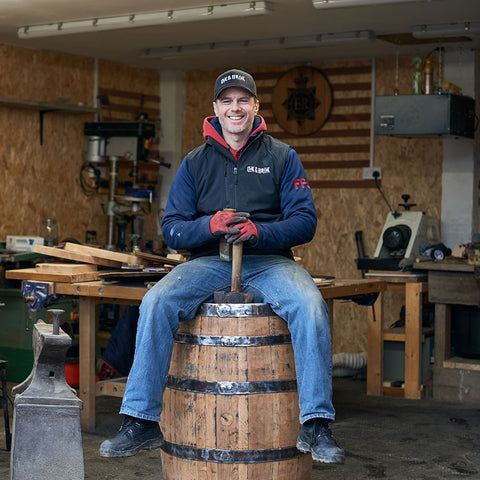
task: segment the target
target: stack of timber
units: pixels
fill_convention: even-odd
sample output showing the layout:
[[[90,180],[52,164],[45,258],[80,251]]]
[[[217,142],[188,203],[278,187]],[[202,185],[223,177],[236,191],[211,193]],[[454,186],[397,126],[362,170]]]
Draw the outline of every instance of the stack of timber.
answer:
[[[22,280],[27,277],[31,280],[61,282],[76,282],[100,280],[104,271],[115,271],[120,274],[126,268],[128,272],[133,268],[141,270],[145,267],[160,266],[169,270],[184,261],[178,258],[171,258],[139,252],[135,255],[107,250],[95,247],[71,243],[66,243],[64,248],[60,248],[35,245],[34,252],[65,260],[68,263],[38,263],[35,268],[12,270],[6,272],[6,278]]]

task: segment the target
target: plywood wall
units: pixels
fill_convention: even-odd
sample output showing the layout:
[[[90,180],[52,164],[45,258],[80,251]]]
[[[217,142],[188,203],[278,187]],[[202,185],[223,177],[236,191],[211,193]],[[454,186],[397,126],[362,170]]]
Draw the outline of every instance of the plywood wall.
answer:
[[[302,263],[312,274],[331,275],[340,278],[362,278],[356,266],[357,250],[355,240],[355,231],[362,230],[366,254],[373,256],[386,216],[389,210],[379,191],[374,188],[317,188],[312,190],[319,220],[315,239],[306,245],[295,248],[295,254],[302,258]],[[375,165],[383,169],[382,189],[390,204],[396,209],[398,203],[402,203],[401,194],[410,194],[418,209],[440,218],[442,151],[442,140],[435,137],[413,139],[386,137],[375,137]],[[186,103],[184,137],[184,148],[185,154],[203,141],[201,127],[204,116],[212,115],[213,86],[215,79],[223,70],[191,72],[186,75]],[[360,352],[366,350],[366,328],[367,308],[347,302],[336,302],[334,318],[334,351]],[[394,88],[398,87],[401,94],[410,94],[413,69],[410,58],[398,58],[398,76],[396,72],[397,58],[376,59],[375,87],[378,95],[393,94]],[[275,84],[275,78],[295,65],[250,68],[249,72],[259,79],[260,114],[268,118],[267,127],[270,134],[281,132],[281,128],[275,124],[268,107],[271,102],[267,87]],[[318,169],[306,171],[310,180],[362,180],[362,169]],[[403,300],[401,294],[387,294],[386,309],[387,324],[397,320]],[[368,62],[326,62],[312,65],[325,71],[371,64]],[[372,81],[370,73],[360,73],[356,77],[350,76],[347,81],[361,83]],[[315,161],[339,159],[336,155],[319,153],[314,156]],[[360,111],[356,106],[342,106],[335,111],[342,114]],[[284,138],[290,145],[308,143],[309,139]],[[342,124],[334,124],[327,122],[322,129],[343,128]],[[332,75],[331,84],[347,80]],[[360,112],[370,114],[370,105],[363,105]],[[353,93],[341,91],[335,98],[347,97]],[[369,128],[368,120],[356,126],[361,129]],[[312,159],[312,155],[300,155],[301,160],[306,162]],[[363,97],[371,93],[364,90],[359,94]],[[267,106],[267,110],[262,109],[262,103]],[[337,142],[347,141],[338,137]],[[365,142],[365,136],[360,141]]]
[[[105,242],[107,221],[100,204],[107,200],[107,189],[100,194],[87,197],[82,191],[79,178],[81,165],[84,161],[84,143],[83,126],[85,122],[94,120],[93,114],[44,113],[43,145],[40,145],[39,128],[39,112],[0,105],[0,160],[2,173],[0,177],[0,241],[5,241],[7,235],[41,235],[43,218],[53,217],[57,219],[60,239],[71,238],[84,242],[86,230],[97,230],[99,242]],[[94,59],[0,45],[0,96],[43,101],[62,101],[93,106],[94,88]],[[99,86],[135,91],[140,93],[158,95],[159,85],[159,74],[153,70],[135,69],[108,62],[99,62]],[[147,235],[152,236],[155,231],[156,215],[151,215],[147,222]]]

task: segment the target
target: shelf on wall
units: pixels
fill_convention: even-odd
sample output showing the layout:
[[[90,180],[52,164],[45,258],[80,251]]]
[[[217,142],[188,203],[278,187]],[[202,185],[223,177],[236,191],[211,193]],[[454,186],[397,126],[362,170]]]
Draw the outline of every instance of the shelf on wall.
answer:
[[[57,101],[42,101],[4,97],[0,97],[0,105],[7,106],[7,107],[34,110],[39,111],[40,117],[40,144],[43,145],[43,117],[45,113],[54,112],[60,112],[75,114],[91,114],[100,113],[100,109],[97,108],[84,106],[72,103]]]

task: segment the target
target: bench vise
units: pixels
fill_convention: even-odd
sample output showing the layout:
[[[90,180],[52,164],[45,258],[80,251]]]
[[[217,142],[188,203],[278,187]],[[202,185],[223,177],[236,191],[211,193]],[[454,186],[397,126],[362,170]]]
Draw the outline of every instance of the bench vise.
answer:
[[[23,281],[22,294],[28,310],[32,312],[38,312],[45,306],[49,305],[57,301],[59,297],[56,295],[55,288],[55,284],[52,282],[43,282]]]

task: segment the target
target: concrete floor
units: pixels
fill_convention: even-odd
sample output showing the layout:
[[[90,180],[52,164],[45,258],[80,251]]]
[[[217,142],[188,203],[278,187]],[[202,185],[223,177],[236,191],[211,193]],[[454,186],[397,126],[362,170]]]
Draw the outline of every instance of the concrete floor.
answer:
[[[387,397],[370,397],[365,395],[365,381],[348,378],[334,379],[334,402],[337,412],[337,420],[332,429],[339,443],[346,450],[346,462],[344,466],[326,466],[314,464],[311,480],[364,480],[384,479],[399,480],[480,479],[480,405],[449,403],[426,399],[418,401]],[[117,413],[120,399],[111,397],[98,398],[97,409],[97,427],[95,433],[83,433],[85,478],[94,480],[161,479],[160,451],[142,451],[135,457],[123,459],[105,459],[98,456],[98,447],[103,440],[114,435],[121,420]],[[5,449],[5,439],[2,416],[0,422],[0,479],[8,480],[10,455]]]

